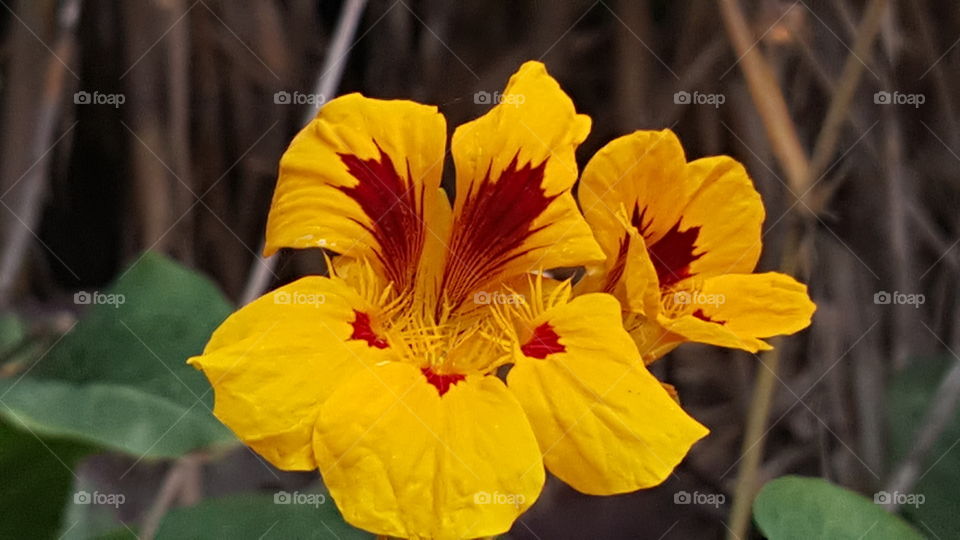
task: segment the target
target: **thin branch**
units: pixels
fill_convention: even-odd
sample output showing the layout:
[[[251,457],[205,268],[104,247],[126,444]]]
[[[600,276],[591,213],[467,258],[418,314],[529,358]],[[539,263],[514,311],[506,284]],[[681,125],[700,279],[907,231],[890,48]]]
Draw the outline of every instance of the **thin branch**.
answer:
[[[162,519],[177,498],[188,484],[193,473],[200,466],[200,457],[192,454],[180,458],[172,464],[164,479],[157,496],[147,511],[141,525],[140,536],[141,540],[152,540],[155,536]]]
[[[887,0],[872,0],[867,7],[857,31],[857,35],[852,52],[847,57],[839,83],[836,87],[831,103],[818,135],[810,163],[809,175],[812,180],[817,179],[827,168],[835,152],[845,117],[849,114],[850,106],[866,66],[864,62],[870,61],[872,46],[881,26],[882,18],[887,6]],[[815,213],[819,208],[811,207]],[[819,199],[814,198],[814,203]]]
[[[349,0],[343,7],[330,45],[328,49],[323,68],[317,81],[315,93],[328,98],[334,95],[340,82],[347,59],[353,46],[352,41],[367,2],[367,0]],[[258,255],[253,263],[249,277],[239,304],[244,305],[259,297],[268,287],[276,266],[277,255],[263,258]],[[308,108],[303,123],[307,125],[313,118],[313,108]],[[264,250],[261,245],[260,254]]]
[[[809,182],[809,162],[800,140],[796,126],[790,116],[782,91],[768,63],[757,45],[738,0],[719,0],[720,11],[730,40],[739,59],[739,63],[747,82],[752,99],[762,119],[775,156],[784,170],[788,183],[793,191],[798,194],[806,193]]]
[[[842,123],[865,67],[860,59],[867,57],[879,28],[886,0],[873,0],[863,15],[854,49],[847,59],[842,77],[818,136],[813,161],[809,161],[801,145],[796,126],[791,119],[781,90],[761,52],[755,47],[742,9],[737,0],[719,0],[722,16],[731,41],[737,53],[754,102],[763,121],[775,155],[786,173],[789,186],[801,199],[802,206],[806,207],[807,193],[833,155]],[[728,539],[744,537],[749,531],[752,502],[756,492],[764,447],[766,426],[776,386],[775,382],[780,361],[779,346],[762,357],[767,368],[759,371],[755,384],[743,446],[743,460],[736,483]],[[802,266],[798,251],[804,233],[802,225],[790,228],[786,239],[780,269],[790,275]]]
[[[53,135],[60,116],[65,86],[66,73],[71,71],[66,63],[73,57],[75,31],[81,6],[81,0],[70,0],[63,7],[58,18],[60,33],[47,69],[35,131],[30,147],[32,165],[21,179],[22,185],[16,207],[6,209],[14,213],[16,219],[10,221],[10,228],[0,256],[0,307],[8,305],[17,278],[22,268],[33,231],[38,226],[49,165],[52,156],[51,147],[56,144]],[[7,191],[13,189],[15,183]]]

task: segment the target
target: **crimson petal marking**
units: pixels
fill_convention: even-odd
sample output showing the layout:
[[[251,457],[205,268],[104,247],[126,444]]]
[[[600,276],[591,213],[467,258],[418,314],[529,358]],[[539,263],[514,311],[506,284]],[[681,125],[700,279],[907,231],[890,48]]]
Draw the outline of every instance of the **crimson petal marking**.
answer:
[[[535,329],[530,339],[521,347],[521,351],[525,356],[541,359],[546,358],[549,354],[565,352],[566,350],[565,346],[559,342],[559,336],[549,323],[543,323]]]
[[[466,379],[464,374],[438,374],[428,367],[424,367],[420,370],[426,378],[428,382],[436,388],[440,396],[442,396],[449,391],[450,387]]]
[[[370,347],[384,349],[389,346],[388,342],[374,332],[371,325],[369,314],[354,309],[355,318],[352,323],[353,331],[349,339],[366,341]]]
[[[652,244],[648,242],[647,249],[655,269],[661,289],[666,288],[692,275],[690,271],[690,265],[703,256],[704,252],[694,253],[701,226],[693,226],[683,231],[679,230],[682,216],[662,237]],[[632,225],[644,236],[645,240],[649,240],[650,234],[648,230],[653,220],[644,223],[647,206],[641,212],[638,205],[634,210],[632,218]]]
[[[698,309],[692,313],[692,316],[701,320],[708,322],[715,323],[721,325],[725,325],[726,321],[712,319],[712,318],[704,313],[702,309]]]
[[[533,228],[532,223],[558,195],[547,196],[542,186],[547,159],[537,165],[532,164],[518,165],[519,151],[495,180],[491,178],[491,164],[482,180],[473,184],[466,195],[460,212],[455,221],[450,244],[450,254],[441,285],[453,307],[461,305],[468,294],[511,262],[533,250],[535,245],[520,249],[528,238],[544,227]]]
[[[617,285],[623,276],[627,260],[627,255],[629,250],[630,238],[629,234],[623,237],[620,242],[618,252],[614,263],[607,274],[606,281],[603,287],[602,291],[606,293],[613,294]]]
[[[422,215],[423,203],[423,185],[418,193],[407,163],[407,181],[397,172],[391,159],[375,141],[380,157],[362,160],[353,154],[338,153],[349,174],[359,181],[354,187],[340,186],[340,190],[358,203],[363,211],[373,222],[369,225],[356,221],[375,238],[379,246],[375,253],[377,258],[399,291],[407,291],[413,284],[413,279],[424,244],[424,231]]]

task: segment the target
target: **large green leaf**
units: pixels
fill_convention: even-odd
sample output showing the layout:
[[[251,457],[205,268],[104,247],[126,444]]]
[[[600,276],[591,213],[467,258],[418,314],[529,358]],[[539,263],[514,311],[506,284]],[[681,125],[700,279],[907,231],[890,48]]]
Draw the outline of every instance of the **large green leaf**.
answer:
[[[159,255],[148,253],[99,296],[87,293],[95,302],[74,329],[33,365],[24,371],[25,375],[0,379],[0,416],[44,436],[66,437],[143,458],[173,458],[195,449],[236,444],[234,436],[211,415],[212,392],[203,376],[185,364],[187,357],[199,353],[215,327],[230,313],[231,307],[214,285],[203,277]],[[113,303],[95,303],[103,299]]]
[[[42,441],[29,432],[15,429],[0,420],[0,538],[56,538],[66,503],[72,500],[72,488],[74,481],[73,469],[81,458],[89,452],[88,448],[71,442],[56,440],[46,440]]]
[[[754,519],[764,535],[771,540],[802,540],[818,538],[837,540],[869,538],[873,540],[907,540],[923,538],[919,533],[899,517],[884,510],[882,506],[861,495],[833,484],[823,479],[794,476],[785,476],[767,483],[758,495],[753,506]]]
[[[960,484],[960,428],[960,415],[955,414],[953,419],[932,449],[921,473],[920,480],[909,494],[896,494],[914,503],[901,506],[904,515],[922,530],[928,530],[939,538],[960,538],[960,515],[957,511],[958,502],[957,488]],[[890,426],[892,463],[896,464],[907,454],[916,440],[917,432],[931,403],[932,398],[946,372],[957,361],[950,357],[916,358],[907,370],[896,375],[890,386],[888,415]]]
[[[174,510],[164,517],[157,535],[157,539],[174,539],[178,540],[220,538],[230,538],[235,540],[256,539],[335,539],[340,540],[371,539],[372,535],[354,528],[345,523],[328,495],[300,495],[299,502],[312,504],[296,504],[291,493],[280,501],[290,501],[285,504],[276,504],[274,495],[242,495],[206,500],[193,507]]]

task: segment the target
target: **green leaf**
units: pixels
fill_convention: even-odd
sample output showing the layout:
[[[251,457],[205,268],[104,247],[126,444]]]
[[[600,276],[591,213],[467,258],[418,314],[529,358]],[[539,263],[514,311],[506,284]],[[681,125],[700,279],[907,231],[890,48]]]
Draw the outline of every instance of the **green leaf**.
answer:
[[[25,372],[23,378],[0,379],[0,397],[7,407],[0,407],[0,417],[45,436],[70,438],[141,458],[174,458],[196,449],[237,444],[234,435],[211,415],[212,393],[203,375],[185,364],[187,358],[200,352],[214,329],[232,311],[229,304],[213,284],[200,275],[160,255],[147,253],[108,289],[101,292],[88,291],[83,299],[92,299],[93,304],[74,329]]]
[[[0,538],[23,538],[28,536],[32,538],[57,538],[59,528],[67,503],[72,500],[72,488],[75,478],[72,470],[83,456],[90,452],[89,448],[65,441],[49,440],[42,441],[28,432],[15,429],[0,421],[0,477],[2,484],[0,491]]]
[[[823,479],[794,476],[785,476],[768,482],[758,495],[753,505],[754,520],[764,535],[771,540],[826,538],[836,540],[869,538],[873,540],[907,540],[924,538],[919,533],[899,517],[884,510],[882,506],[859,494],[833,484]]]
[[[204,501],[196,506],[172,511],[163,519],[157,534],[159,540],[170,539],[185,540],[190,539],[229,538],[237,540],[267,538],[328,539],[352,540],[357,539],[371,540],[372,535],[354,528],[344,522],[331,498],[324,494],[315,494],[312,498],[301,495],[300,503],[307,501],[318,504],[276,504],[274,494],[265,494],[232,496]]]
[[[960,483],[960,445],[955,444],[960,440],[960,415],[956,414],[932,449],[922,471],[920,480],[909,494],[891,494],[915,503],[901,506],[901,511],[907,519],[917,524],[918,528],[929,531],[941,538],[960,538],[960,515],[957,511],[957,487]],[[934,394],[947,371],[956,360],[951,357],[929,357],[915,359],[905,371],[896,375],[891,384],[888,401],[889,405],[888,417],[891,437],[891,466],[899,463],[909,451],[916,440],[917,431],[922,423]]]

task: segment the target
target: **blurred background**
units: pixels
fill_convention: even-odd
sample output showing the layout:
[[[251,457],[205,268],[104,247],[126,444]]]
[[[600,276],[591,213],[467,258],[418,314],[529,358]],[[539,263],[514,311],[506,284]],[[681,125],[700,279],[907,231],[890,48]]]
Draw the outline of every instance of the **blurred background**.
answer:
[[[289,141],[325,100],[349,92],[437,104],[452,128],[489,110],[491,99],[523,61],[539,58],[594,124],[578,155],[580,166],[605,142],[634,130],[672,128],[691,158],[726,153],[745,163],[767,206],[761,270],[785,270],[808,284],[819,309],[809,330],[777,342],[776,353],[761,355],[686,344],[653,366],[657,376],[676,386],[685,408],[712,430],[665,485],[616,497],[584,497],[551,478],[537,504],[519,519],[507,538],[772,538],[799,506],[818,511],[791,523],[860,522],[853,508],[866,507],[860,538],[879,537],[883,509],[899,513],[923,537],[960,538],[956,488],[960,483],[958,271],[960,267],[960,97],[960,7],[949,1],[587,0],[497,2],[422,0],[124,0],[0,1],[0,440],[0,538],[363,537],[342,523],[314,475],[278,472],[242,446],[210,414],[212,398],[204,378],[183,364],[228,312],[264,290],[322,269],[320,253],[283,253],[269,262],[258,257],[279,159]],[[751,509],[752,498],[767,481],[787,475],[815,477],[865,497],[841,503],[806,487]],[[824,528],[797,536],[832,537]]]

